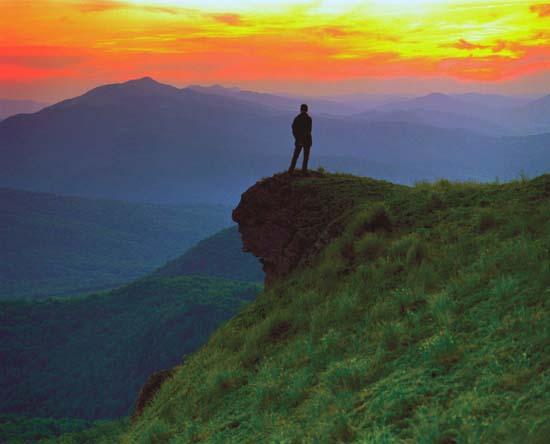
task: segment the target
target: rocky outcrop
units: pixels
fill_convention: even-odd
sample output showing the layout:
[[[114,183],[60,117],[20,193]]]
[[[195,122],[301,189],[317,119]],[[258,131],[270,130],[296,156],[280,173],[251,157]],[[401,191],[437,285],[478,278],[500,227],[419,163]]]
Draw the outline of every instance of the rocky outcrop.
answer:
[[[342,194],[333,192],[335,187],[347,181],[345,176],[340,182],[332,176],[314,172],[305,175],[298,173],[291,175],[286,172],[258,182],[244,193],[239,204],[233,212],[233,220],[238,223],[243,245],[243,250],[251,253],[258,257],[263,265],[266,287],[279,278],[284,277],[299,266],[306,263],[325,245],[342,231],[346,213],[354,203],[352,198],[342,200]]]
[[[175,368],[171,369],[163,370],[151,374],[141,389],[135,406],[134,412],[132,416],[132,420],[139,418],[148,404],[153,400],[163,383],[174,374]]]

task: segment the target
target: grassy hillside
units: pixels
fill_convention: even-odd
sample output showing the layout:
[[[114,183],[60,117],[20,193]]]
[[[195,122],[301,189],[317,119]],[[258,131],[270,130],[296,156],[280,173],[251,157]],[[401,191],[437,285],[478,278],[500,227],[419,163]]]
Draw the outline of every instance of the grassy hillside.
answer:
[[[208,344],[185,360],[140,419],[116,440],[125,443],[148,443],[367,442],[371,443],[546,442],[548,436],[550,347],[548,302],[550,293],[550,174],[532,180],[501,184],[452,184],[445,181],[408,188],[347,176],[329,176],[295,179],[292,187],[317,190],[305,205],[314,208],[339,199],[347,201],[350,211],[333,215],[345,221],[345,230],[307,265],[269,287],[251,304],[212,335]]]
[[[237,229],[233,227],[221,231],[208,238],[201,241],[183,255],[171,261],[156,271],[153,275],[168,277],[173,276],[196,275],[220,277],[233,280],[250,281],[263,281],[264,276],[260,262],[251,253],[243,253],[241,239]]]
[[[2,221],[0,225],[0,299],[29,298],[89,291],[125,283],[149,273],[169,259],[177,256],[201,239],[229,225],[229,211],[226,207],[201,205],[171,206],[130,203],[126,202],[61,196],[0,188],[0,217]]]
[[[171,277],[167,278],[147,278],[113,291],[81,298],[53,299],[38,301],[0,302],[0,412],[35,417],[102,419],[122,417],[129,414],[137,398],[140,388],[151,374],[161,369],[170,368],[181,361],[183,356],[195,350],[206,341],[210,333],[223,321],[235,314],[239,307],[252,299],[258,291],[258,285],[205,277]]]

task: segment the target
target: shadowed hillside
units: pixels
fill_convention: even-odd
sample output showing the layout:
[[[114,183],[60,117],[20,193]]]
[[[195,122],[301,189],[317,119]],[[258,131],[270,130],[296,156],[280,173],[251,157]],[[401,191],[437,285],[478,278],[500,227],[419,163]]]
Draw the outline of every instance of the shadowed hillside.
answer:
[[[155,272],[154,276],[168,277],[193,275],[219,277],[234,280],[263,282],[264,276],[259,261],[251,254],[243,253],[241,240],[236,227],[232,227],[221,231],[201,241],[183,255],[169,262]]]
[[[543,442],[547,436],[548,370],[550,261],[550,175],[503,184],[452,183],[445,181],[408,188],[351,176],[318,174],[306,177],[276,176],[258,183],[245,194],[234,214],[239,224],[245,248],[263,259],[270,284],[258,298],[211,336],[207,345],[180,364],[142,415],[119,439],[123,443],[201,442],[515,442],[518,435],[528,442]],[[312,243],[313,234],[300,235],[303,229],[314,231],[318,242]],[[292,240],[289,244],[288,232],[297,224]]]
[[[186,355],[205,343],[211,331],[238,311],[239,307],[253,299],[261,288],[262,272],[256,257],[243,253],[239,235],[235,227],[220,232],[200,242],[181,257],[161,268],[155,273],[116,290],[79,297],[50,299],[45,301],[0,301],[0,354],[2,361],[0,376],[0,442],[20,444],[73,431],[91,428],[78,436],[87,443],[99,432],[103,437],[111,433],[117,433],[125,422],[105,423],[106,419],[118,419],[140,409],[154,393],[160,375],[165,374]],[[232,275],[238,276],[239,280],[226,278]]]
[[[0,299],[37,298],[97,290],[120,285],[149,273],[166,261],[180,254],[201,239],[230,224],[229,208],[221,206],[197,205],[164,205],[140,204],[118,201],[83,198],[0,188],[0,246]]]
[[[91,295],[82,298],[36,302],[0,302],[0,353],[3,361],[0,376],[0,412],[39,417],[101,419],[111,419],[128,415],[138,395],[140,387],[153,372],[172,366],[205,342],[211,331],[236,312],[239,306],[253,299],[259,288],[254,284],[204,277],[172,277],[168,278],[147,278],[108,293]]]

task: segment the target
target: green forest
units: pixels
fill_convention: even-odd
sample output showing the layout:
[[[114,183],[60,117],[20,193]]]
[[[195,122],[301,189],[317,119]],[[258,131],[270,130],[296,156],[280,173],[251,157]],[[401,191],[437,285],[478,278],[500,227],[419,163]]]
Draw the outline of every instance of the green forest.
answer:
[[[0,243],[2,251],[2,260],[0,264],[0,299],[31,298],[41,298],[52,296],[83,294],[122,285],[151,272],[170,259],[176,257],[199,241],[230,224],[229,208],[221,206],[199,205],[158,205],[55,195],[0,188],[0,218]]]
[[[41,302],[0,302],[0,354],[4,357],[0,382],[2,393],[0,400],[0,411],[39,417],[98,419],[117,418],[129,414],[140,388],[150,374],[160,369],[173,367],[187,354],[203,343],[216,326],[234,314],[242,304],[253,299],[258,289],[258,285],[203,277],[176,277],[172,278],[144,279],[114,291],[73,299],[52,299]]]

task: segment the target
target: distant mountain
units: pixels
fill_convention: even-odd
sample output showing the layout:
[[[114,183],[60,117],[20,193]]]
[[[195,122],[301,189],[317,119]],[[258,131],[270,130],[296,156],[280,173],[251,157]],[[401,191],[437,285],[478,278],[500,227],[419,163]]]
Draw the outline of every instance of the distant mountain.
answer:
[[[513,116],[520,124],[532,129],[534,132],[545,131],[550,132],[550,95],[546,95],[523,106],[517,108],[513,110]]]
[[[0,120],[2,120],[13,115],[24,113],[34,113],[47,106],[47,104],[33,101],[31,100],[16,100],[0,99]]]
[[[218,85],[207,86],[193,85],[189,88],[201,93],[225,96],[248,102],[260,104],[277,110],[297,113],[302,103],[307,103],[312,111],[317,114],[338,115],[344,116],[354,114],[365,110],[371,107],[369,101],[362,101],[342,100],[326,98],[317,98],[306,96],[294,96],[278,95],[242,90],[238,88],[228,88]]]
[[[287,168],[293,147],[290,124],[297,111],[286,111],[261,103],[225,95],[200,92],[191,88],[179,89],[144,78],[123,83],[99,87],[79,97],[59,103],[34,114],[15,116],[0,122],[0,156],[0,186],[126,200],[171,203],[184,201],[235,204],[241,192],[261,177]],[[329,170],[353,168],[354,173],[382,177],[390,171],[392,180],[402,182],[438,177],[481,180],[516,177],[521,170],[530,175],[539,174],[549,169],[549,154],[540,152],[528,137],[521,140],[487,136],[463,129],[436,128],[432,125],[406,122],[369,121],[350,117],[321,115],[312,107],[314,122],[312,166],[322,165]],[[419,108],[442,112],[456,112],[457,106],[480,108],[437,93],[406,104],[412,110]],[[365,171],[357,171],[358,164],[370,166]],[[526,165],[524,159],[537,157],[536,161]],[[523,148],[520,155],[516,148],[518,144]],[[355,159],[346,164],[342,159]]]
[[[525,105],[530,102],[533,98],[522,96],[510,96],[494,94],[466,93],[464,94],[451,94],[450,96],[463,102],[481,106],[484,108],[489,108],[502,110],[505,109],[511,109],[520,106]]]
[[[531,102],[527,104],[524,108],[526,111],[534,120],[542,122],[549,123],[550,121],[550,94]]]
[[[383,114],[390,112],[397,113],[412,113],[406,118],[407,122],[424,123],[446,128],[463,128],[487,134],[500,135],[530,135],[538,133],[550,132],[550,125],[549,96],[533,101],[525,97],[515,97],[494,95],[474,94],[449,95],[438,93],[433,93],[428,95],[399,102],[391,103],[377,108],[376,111]],[[432,114],[441,112],[441,116]],[[454,118],[456,125],[452,126]]]
[[[456,129],[464,129],[483,134],[500,136],[507,134],[511,135],[514,133],[509,129],[495,123],[466,115],[442,111],[423,109],[413,109],[411,110],[377,111],[371,111],[358,115],[357,117],[375,122],[399,122],[416,124],[441,128]]]
[[[230,211],[227,207],[200,205],[184,205],[176,206],[144,204],[63,196],[0,188],[0,246],[0,300],[24,297],[34,298],[80,292],[122,284],[149,273],[169,259],[175,257],[201,239],[230,224]]]
[[[480,110],[478,104],[474,105],[459,98],[440,93],[432,93],[427,95],[400,102],[392,103],[379,107],[378,111],[410,111],[421,110],[470,115],[474,112],[476,116],[483,112],[484,106]]]
[[[256,257],[251,254],[242,252],[242,242],[236,226],[221,231],[208,238],[201,241],[183,255],[169,262],[155,272],[153,276],[169,277],[195,275],[219,277],[228,279],[244,281],[263,281],[264,275],[261,265]]]
[[[0,123],[0,149],[3,161],[0,167],[0,186],[55,192],[67,192],[87,196],[115,198],[125,200],[165,202],[227,202],[235,198],[240,190],[254,182],[259,171],[269,172],[278,164],[268,158],[281,151],[281,140],[289,139],[287,117],[277,119],[271,109],[260,105],[219,96],[199,93],[190,89],[182,90],[145,78],[125,83],[99,87],[79,97],[61,102],[34,114],[14,116]]]

